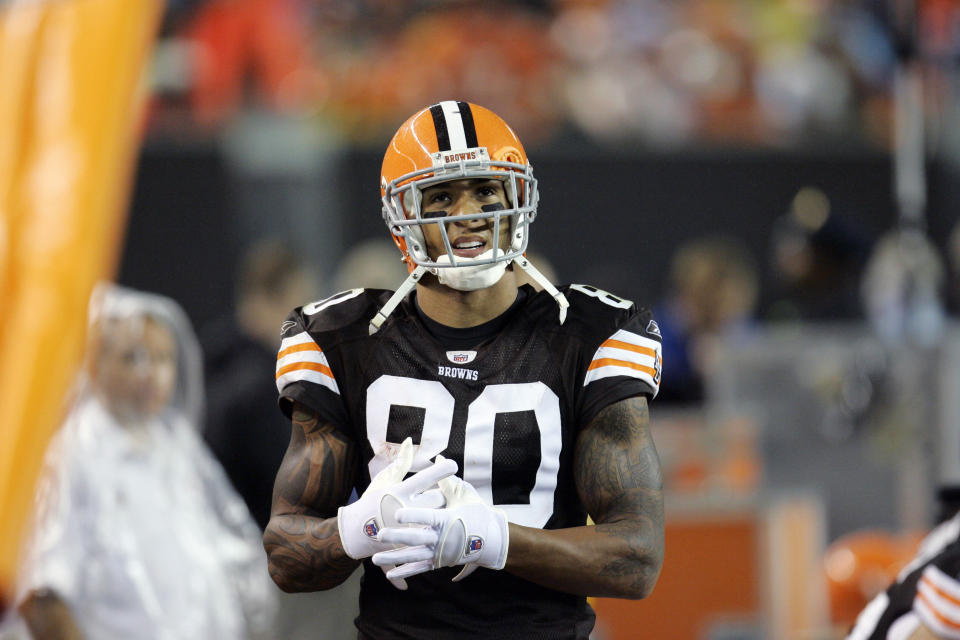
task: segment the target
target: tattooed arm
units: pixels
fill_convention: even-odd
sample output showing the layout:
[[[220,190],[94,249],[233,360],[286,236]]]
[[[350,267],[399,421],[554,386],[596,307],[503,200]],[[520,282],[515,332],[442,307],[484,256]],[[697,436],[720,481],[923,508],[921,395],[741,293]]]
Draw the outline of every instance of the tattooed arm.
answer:
[[[649,429],[649,417],[646,398],[638,397],[617,402],[603,409],[578,437],[574,459],[576,484],[581,499],[596,525],[547,531],[510,524],[510,542],[506,570],[542,585],[572,593],[601,597],[642,598],[650,594],[657,579],[663,561],[664,529],[661,470],[658,457]]]
[[[296,402],[293,407],[291,440],[277,475],[274,488],[271,516],[263,538],[268,557],[271,577],[282,590],[292,592],[325,590],[341,584],[358,566],[359,562],[347,556],[341,546],[337,524],[337,508],[346,503],[354,484],[358,455],[354,446],[333,425],[321,422],[317,414],[302,404]]]

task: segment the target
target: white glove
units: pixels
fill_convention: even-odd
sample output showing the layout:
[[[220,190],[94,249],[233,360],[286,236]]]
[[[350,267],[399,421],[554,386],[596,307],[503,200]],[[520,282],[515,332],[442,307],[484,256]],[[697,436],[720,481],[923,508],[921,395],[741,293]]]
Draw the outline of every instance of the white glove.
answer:
[[[457,466],[454,461],[441,459],[405,480],[414,456],[412,440],[408,437],[401,445],[396,458],[375,476],[368,487],[357,501],[338,510],[337,523],[342,546],[347,555],[355,559],[362,559],[380,551],[394,548],[391,544],[379,541],[377,535],[383,528],[397,526],[396,513],[401,507],[410,506],[432,509],[444,506],[444,497],[438,488],[430,489],[439,480],[456,472]]]
[[[389,526],[381,530],[379,538],[382,542],[408,546],[376,553],[372,559],[377,566],[400,565],[388,570],[386,574],[389,579],[401,579],[441,567],[466,565],[452,581],[460,581],[480,566],[498,570],[505,566],[509,541],[509,530],[506,513],[485,503],[471,484],[452,474],[437,482],[446,502],[446,508],[425,508],[403,507],[396,512],[396,519],[400,524],[419,525],[427,528]],[[448,462],[438,455],[434,464]]]

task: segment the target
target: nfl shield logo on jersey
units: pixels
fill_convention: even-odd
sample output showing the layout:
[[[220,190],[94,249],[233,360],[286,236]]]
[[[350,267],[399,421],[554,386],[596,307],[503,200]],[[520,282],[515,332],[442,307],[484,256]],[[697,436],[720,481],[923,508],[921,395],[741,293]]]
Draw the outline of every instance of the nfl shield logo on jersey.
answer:
[[[456,364],[466,364],[471,362],[476,358],[477,352],[475,351],[447,351],[446,354],[449,361]]]
[[[363,530],[365,535],[371,538],[376,538],[378,533],[378,528],[375,520],[376,519],[372,518],[364,524]]]
[[[468,555],[476,553],[482,550],[483,544],[483,540],[478,536],[471,536],[467,543],[466,555]]]

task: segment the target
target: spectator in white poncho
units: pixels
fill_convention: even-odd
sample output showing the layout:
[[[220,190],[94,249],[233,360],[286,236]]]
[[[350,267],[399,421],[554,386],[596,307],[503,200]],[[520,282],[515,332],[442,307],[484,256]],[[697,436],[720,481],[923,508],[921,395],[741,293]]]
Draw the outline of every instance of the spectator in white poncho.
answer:
[[[174,301],[158,296],[105,285],[96,292],[91,303],[90,339],[85,367],[64,424],[51,443],[38,489],[36,523],[30,535],[18,584],[18,612],[34,637],[154,639],[191,640],[202,638],[229,640],[262,637],[269,631],[275,592],[269,580],[257,525],[200,439],[198,422],[202,401],[200,352],[187,318]]]

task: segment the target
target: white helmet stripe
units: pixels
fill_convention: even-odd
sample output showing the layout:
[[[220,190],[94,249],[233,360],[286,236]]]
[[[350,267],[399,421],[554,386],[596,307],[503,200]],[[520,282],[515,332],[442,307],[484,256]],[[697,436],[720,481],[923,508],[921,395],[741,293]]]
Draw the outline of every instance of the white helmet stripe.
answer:
[[[440,103],[446,123],[450,146],[450,150],[462,150],[467,148],[466,135],[463,122],[460,111],[461,108],[457,101],[444,101]]]

